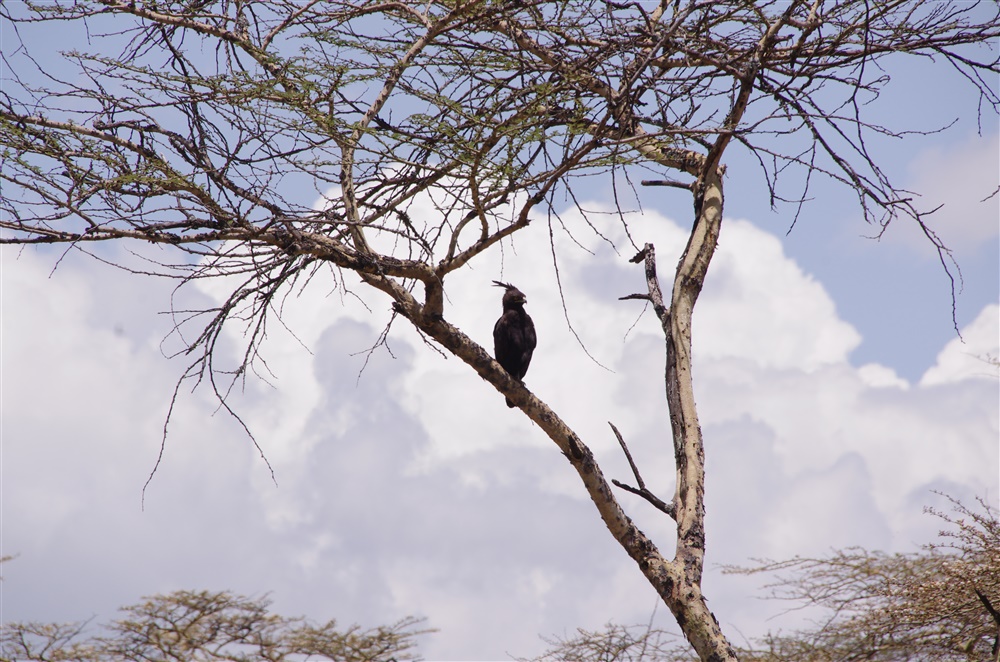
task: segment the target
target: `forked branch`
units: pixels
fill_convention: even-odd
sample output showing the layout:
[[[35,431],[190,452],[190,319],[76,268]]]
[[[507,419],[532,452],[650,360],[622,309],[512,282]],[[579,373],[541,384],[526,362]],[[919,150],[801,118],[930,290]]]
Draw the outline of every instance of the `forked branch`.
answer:
[[[623,483],[613,478],[612,483],[616,486],[624,490],[643,498],[659,510],[663,512],[675,520],[676,518],[675,508],[673,504],[665,502],[649,490],[646,486],[635,463],[623,437],[615,425],[609,422],[609,424],[613,431],[629,463],[631,469],[638,485],[638,488]]]

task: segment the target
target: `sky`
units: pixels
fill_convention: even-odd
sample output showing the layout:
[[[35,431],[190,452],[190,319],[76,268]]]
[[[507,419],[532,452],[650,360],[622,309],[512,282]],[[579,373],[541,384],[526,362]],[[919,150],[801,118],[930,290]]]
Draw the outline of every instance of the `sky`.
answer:
[[[17,556],[2,567],[0,620],[105,621],[142,596],[182,589],[228,590],[271,599],[277,612],[372,626],[415,614],[440,631],[422,638],[420,652],[430,660],[499,660],[542,653],[544,636],[650,620],[677,631],[639,571],[604,528],[569,464],[543,433],[461,362],[442,357],[402,324],[393,325],[388,348],[368,353],[388,318],[389,301],[368,295],[364,304],[322,278],[289,302],[263,349],[274,376],[249,381],[231,400],[267,459],[206,389],[180,389],[159,468],[142,494],[157,459],[169,400],[185,362],[164,357],[177,348],[168,314],[174,283],[130,275],[79,253],[3,247],[0,258],[0,552]],[[694,318],[694,379],[707,456],[707,596],[724,629],[736,642],[801,623],[779,605],[762,600],[761,579],[722,575],[720,565],[825,553],[851,545],[906,552],[934,539],[941,524],[922,509],[949,506],[938,490],[972,505],[977,495],[997,506],[1000,492],[1000,377],[988,358],[1000,357],[1000,201],[987,198],[1000,180],[1000,145],[995,116],[978,136],[974,118],[964,117],[950,132],[906,142],[885,152],[887,165],[931,207],[946,204],[934,221],[962,268],[964,282],[956,304],[961,337],[953,329],[947,279],[929,248],[903,223],[876,242],[843,193],[821,187],[809,212],[788,235],[789,213],[770,211],[734,153],[720,245]],[[553,231],[566,309],[555,286],[549,225],[544,217],[446,282],[448,318],[487,348],[502,294],[490,281],[512,281],[526,292],[540,341],[525,383],[572,426],[595,453],[607,477],[633,482],[608,421],[620,428],[650,488],[669,498],[674,473],[663,389],[663,339],[652,311],[618,297],[643,290],[643,276],[620,225],[608,216],[600,238]],[[679,193],[649,188],[628,220],[636,241],[655,243],[664,284],[685,242],[690,202]],[[637,497],[619,495],[626,510],[668,556],[673,546],[672,523]],[[213,281],[178,295],[185,305],[218,303],[226,283]],[[102,258],[130,263],[141,246],[107,246]],[[596,186],[585,208],[610,211],[611,192]],[[954,113],[953,97],[934,97],[927,112]],[[220,350],[232,358],[243,340],[235,331]],[[565,204],[559,213],[572,226],[580,212]]]

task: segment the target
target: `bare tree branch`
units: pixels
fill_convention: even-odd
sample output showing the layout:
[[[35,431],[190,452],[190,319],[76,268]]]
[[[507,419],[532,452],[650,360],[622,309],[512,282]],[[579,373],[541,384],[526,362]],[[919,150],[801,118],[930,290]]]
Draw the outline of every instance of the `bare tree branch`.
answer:
[[[46,70],[31,56],[29,39],[1,55],[10,76],[0,96],[0,245],[60,244],[73,249],[103,241],[140,241],[162,246],[173,256],[150,269],[185,284],[203,278],[230,278],[233,287],[223,303],[203,311],[175,311],[190,360],[183,377],[206,382],[229,412],[228,393],[250,373],[268,374],[260,348],[277,305],[296,282],[308,282],[320,264],[352,277],[351,286],[385,301],[427,341],[458,357],[538,424],[572,465],[607,527],[674,614],[689,642],[704,661],[737,659],[700,590],[705,559],[704,448],[693,391],[692,316],[722,228],[724,160],[730,149],[748,149],[761,169],[774,204],[789,201],[799,216],[815,179],[823,177],[851,189],[866,220],[882,230],[901,216],[919,224],[953,283],[958,266],[925,221],[926,213],[881,167],[871,137],[904,137],[913,129],[878,124],[865,109],[892,82],[880,60],[913,55],[941,60],[978,92],[980,114],[1000,109],[995,82],[1000,66],[988,46],[1000,36],[1000,8],[994,4],[931,0],[744,2],[477,2],[215,2],[83,0],[69,4],[7,3],[0,14],[18,33],[57,22],[94,40],[64,55],[71,75]],[[630,172],[638,165],[658,171],[653,183],[692,191],[691,234],[674,274],[668,300],[661,292],[651,243],[632,260],[644,263],[648,293],[622,297],[650,301],[665,336],[665,385],[677,479],[671,504],[651,500],[633,463],[639,495],[677,519],[675,554],[670,559],[627,517],[583,439],[451,322],[445,296],[448,277],[524,229],[562,194],[575,201],[581,176]],[[226,325],[242,326],[247,344],[236,366],[215,363],[216,344]],[[433,213],[414,214],[421,200],[431,200]],[[604,237],[597,225],[586,219],[580,229]],[[803,174],[786,193],[789,172]]]
[[[637,488],[628,485],[614,479],[611,481],[614,485],[620,488],[643,498],[655,507],[674,519],[676,518],[676,510],[673,504],[666,503],[649,490],[647,488],[621,434],[615,426],[609,422],[609,423],[625,454],[637,483],[639,487]]]

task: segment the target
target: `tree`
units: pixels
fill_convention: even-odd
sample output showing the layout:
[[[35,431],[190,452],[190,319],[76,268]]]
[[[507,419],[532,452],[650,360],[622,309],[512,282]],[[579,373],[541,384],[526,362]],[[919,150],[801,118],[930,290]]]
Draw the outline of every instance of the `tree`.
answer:
[[[773,661],[807,659],[828,660],[902,660],[923,659],[961,662],[1000,658],[1000,517],[997,510],[980,497],[978,510],[970,509],[952,498],[953,514],[925,508],[950,527],[940,532],[940,542],[923,545],[918,553],[890,554],[862,549],[841,550],[827,558],[815,559],[801,558],[762,564],[753,568],[732,568],[731,572],[779,574],[771,587],[773,597],[807,607],[820,607],[827,615],[816,628],[767,639],[766,653],[756,659]]]
[[[60,244],[83,250],[90,242],[138,240],[174,248],[175,262],[152,264],[153,271],[182,281],[227,277],[231,294],[220,308],[178,314],[192,360],[181,380],[207,381],[231,414],[226,394],[249,370],[266,369],[259,347],[290,289],[318,281],[334,282],[374,302],[380,292],[395,313],[436,347],[461,359],[540,427],[574,467],[608,529],[662,598],[700,658],[708,660],[736,659],[701,591],[705,541],[704,452],[692,387],[691,318],[722,227],[724,153],[740,145],[757,159],[773,203],[791,202],[798,216],[814,176],[826,176],[854,191],[866,219],[881,229],[902,216],[923,228],[950,276],[947,250],[925,224],[923,211],[889,179],[870,154],[868,140],[878,134],[901,137],[906,130],[869,119],[865,108],[892,80],[877,67],[883,58],[909,54],[937,58],[963,75],[980,95],[980,111],[1000,106],[991,78],[1000,65],[981,49],[1000,34],[997,7],[988,3],[887,1],[723,3],[507,2],[367,3],[222,0],[216,3],[96,1],[3,6],[3,17],[19,29],[57,21],[100,42],[96,53],[68,53],[79,75],[70,80],[38,66],[23,46],[5,60],[14,77],[0,99],[4,244]],[[647,278],[647,291],[625,297],[650,301],[665,335],[665,385],[677,471],[674,496],[667,501],[650,492],[633,463],[637,487],[616,484],[643,497],[677,523],[676,551],[671,559],[626,515],[585,442],[554,412],[447,318],[445,284],[450,275],[526,227],[537,213],[552,212],[556,194],[573,197],[579,178],[610,172],[629,181],[640,166],[654,170],[658,178],[642,183],[686,189],[693,202],[691,234],[666,297],[659,286],[654,245],[634,246]],[[249,341],[238,365],[222,365],[215,349],[224,325],[243,324]],[[420,195],[434,199],[439,214],[415,219],[407,210]],[[302,199],[303,186],[323,195],[319,209]],[[602,219],[587,219],[589,229],[599,234]]]
[[[624,626],[609,622],[602,631],[591,632],[580,628],[574,637],[544,638],[550,649],[540,657],[533,658],[532,662],[644,662],[668,660],[691,660],[690,654],[670,634],[650,626]]]
[[[768,662],[807,660],[838,662],[863,659],[879,661],[914,660],[968,661],[997,658],[1000,622],[995,605],[1000,599],[1000,520],[997,510],[981,499],[975,511],[952,499],[953,514],[926,508],[950,527],[940,532],[940,542],[923,545],[920,552],[893,555],[862,549],[837,550],[826,558],[768,562],[752,568],[729,568],[729,572],[776,575],[771,597],[821,611],[817,627],[783,635],[770,635],[739,651],[741,659]],[[7,623],[0,639],[3,659],[84,661],[148,659],[144,655],[155,650],[168,655],[182,651],[185,659],[283,660],[304,654],[332,660],[368,660],[409,659],[417,637],[427,633],[414,618],[364,632],[357,625],[340,632],[333,621],[321,626],[268,613],[268,601],[220,593],[182,591],[154,597],[124,609],[127,616],[109,625],[110,635],[79,641],[87,624]],[[553,647],[535,661],[568,660],[576,662],[687,661],[692,657],[673,635],[647,625],[629,627],[610,623],[601,631],[578,630],[577,636],[545,639]]]
[[[740,652],[740,659],[758,662],[789,662],[805,660],[821,662],[934,660],[944,662],[969,662],[1000,659],[1000,561],[1000,513],[981,498],[975,511],[950,498],[954,510],[951,514],[925,508],[949,526],[939,533],[940,541],[923,545],[920,552],[892,554],[857,548],[836,551],[826,558],[801,558],[760,564],[751,568],[729,568],[729,573],[773,575],[771,598],[790,601],[796,609],[809,609],[815,626],[788,634],[768,635]],[[669,634],[648,626],[609,625],[603,632],[579,631],[576,637],[549,641],[553,649],[536,660],[621,661],[690,661],[690,654],[672,642]]]
[[[418,629],[419,619],[405,619],[391,625],[365,630],[355,625],[340,631],[334,621],[316,626],[300,618],[290,618],[270,613],[268,600],[249,598],[228,593],[178,591],[171,594],[147,598],[142,603],[123,608],[125,616],[107,626],[107,633],[81,640],[87,624],[4,623],[1,642],[0,660],[99,662],[175,659],[205,661],[242,660],[268,662],[305,659],[327,660],[339,662],[384,662],[413,659],[417,637],[430,631]]]

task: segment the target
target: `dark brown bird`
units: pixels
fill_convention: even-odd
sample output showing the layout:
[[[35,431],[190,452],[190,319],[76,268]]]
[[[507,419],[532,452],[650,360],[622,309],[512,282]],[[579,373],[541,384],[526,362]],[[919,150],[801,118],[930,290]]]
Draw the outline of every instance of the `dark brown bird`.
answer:
[[[523,380],[531,360],[537,341],[534,325],[530,317],[523,308],[527,298],[520,290],[510,284],[494,281],[495,286],[502,287],[506,290],[502,300],[503,314],[497,321],[493,329],[495,358],[510,375],[519,381]],[[507,406],[513,408],[514,404],[510,399],[506,399]]]

